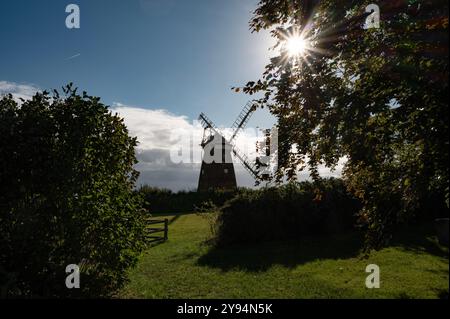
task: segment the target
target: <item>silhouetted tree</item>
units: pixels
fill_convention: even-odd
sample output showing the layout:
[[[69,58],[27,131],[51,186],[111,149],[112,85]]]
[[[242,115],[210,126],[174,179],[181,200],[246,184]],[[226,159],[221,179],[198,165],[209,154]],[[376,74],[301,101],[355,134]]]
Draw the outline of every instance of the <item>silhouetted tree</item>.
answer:
[[[285,176],[294,180],[299,170],[309,168],[314,178],[319,179],[318,165],[322,163],[334,168],[342,157],[347,159],[344,175],[347,185],[364,203],[359,219],[368,226],[367,243],[369,247],[381,247],[389,238],[394,225],[409,218],[416,212],[425,210],[423,205],[433,196],[434,204],[448,207],[449,191],[448,150],[449,146],[448,117],[448,1],[439,0],[431,1],[378,1],[381,11],[381,28],[363,28],[367,15],[365,8],[373,1],[329,0],[318,1],[298,0],[261,0],[250,23],[252,31],[270,29],[280,48],[280,54],[272,58],[260,80],[248,83],[242,90],[247,94],[263,93],[260,103],[278,117],[280,133],[280,165],[278,180]],[[309,42],[309,48],[300,56],[290,58],[283,45],[295,33],[301,34]]]

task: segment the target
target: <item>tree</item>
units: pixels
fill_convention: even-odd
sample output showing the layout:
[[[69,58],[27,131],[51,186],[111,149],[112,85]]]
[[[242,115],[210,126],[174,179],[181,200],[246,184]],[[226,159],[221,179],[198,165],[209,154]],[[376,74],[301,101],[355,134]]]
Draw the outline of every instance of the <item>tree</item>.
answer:
[[[298,171],[309,168],[314,178],[319,180],[318,165],[322,164],[335,168],[340,158],[346,158],[343,176],[349,189],[365,204],[360,213],[360,220],[367,225],[367,246],[377,248],[387,243],[395,225],[422,211],[432,197],[436,206],[442,205],[447,215],[449,206],[448,137],[448,2],[441,0],[430,1],[400,0],[378,1],[381,13],[381,28],[364,29],[364,24],[369,14],[365,9],[373,1],[299,0],[261,0],[250,23],[253,32],[269,29],[276,40],[280,55],[272,58],[260,80],[250,82],[241,89],[248,94],[264,93],[258,102],[278,117],[280,154],[278,181],[285,177],[295,179]],[[294,56],[288,52],[289,42],[296,37],[303,41],[304,51]]]
[[[0,100],[0,261],[0,283],[3,287],[3,293],[12,296],[34,296],[55,297],[74,296],[91,297],[106,296],[115,292],[126,280],[126,270],[134,265],[144,245],[142,201],[133,188],[139,174],[134,169],[136,139],[130,137],[121,117],[112,114],[99,98],[77,93],[71,84],[64,88],[65,97],[60,97],[56,90],[51,98],[47,92],[37,93],[31,100],[25,101],[20,105],[9,95]],[[75,264],[81,268],[81,289],[66,289],[66,265]]]

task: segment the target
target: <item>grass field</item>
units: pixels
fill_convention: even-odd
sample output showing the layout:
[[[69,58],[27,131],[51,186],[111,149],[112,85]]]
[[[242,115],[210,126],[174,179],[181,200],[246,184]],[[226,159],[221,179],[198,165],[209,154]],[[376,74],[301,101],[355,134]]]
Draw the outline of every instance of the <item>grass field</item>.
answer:
[[[171,220],[168,242],[148,249],[142,257],[137,267],[130,272],[130,282],[120,293],[120,298],[185,298],[189,299],[218,298],[440,298],[448,296],[449,276],[448,251],[437,244],[428,227],[414,228],[402,234],[393,242],[393,246],[373,253],[367,260],[361,255],[358,234],[353,234],[332,238],[310,239],[297,242],[263,243],[256,245],[217,250],[205,243],[209,237],[209,226],[205,219],[197,215],[168,216]],[[377,264],[381,271],[381,288],[369,290],[365,286],[365,269],[368,264]]]

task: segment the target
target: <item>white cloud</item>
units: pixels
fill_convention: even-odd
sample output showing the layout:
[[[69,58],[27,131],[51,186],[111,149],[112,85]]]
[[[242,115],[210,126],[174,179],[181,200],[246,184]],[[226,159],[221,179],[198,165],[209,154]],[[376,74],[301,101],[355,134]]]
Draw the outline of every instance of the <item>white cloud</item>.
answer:
[[[138,137],[137,157],[139,161],[136,167],[140,174],[139,184],[146,184],[154,186],[168,188],[174,190],[191,189],[195,189],[196,185],[196,172],[200,169],[191,164],[173,164],[170,158],[170,148],[180,142],[172,135],[172,130],[176,128],[191,131],[195,129],[186,117],[172,114],[164,110],[154,110],[128,106],[115,102],[111,110],[123,117],[131,135]]]
[[[12,94],[15,101],[19,103],[21,103],[21,99],[28,100],[32,98],[36,92],[40,91],[40,90],[37,86],[30,84],[23,84],[12,82],[4,81],[0,81],[0,96],[3,96],[7,94]]]

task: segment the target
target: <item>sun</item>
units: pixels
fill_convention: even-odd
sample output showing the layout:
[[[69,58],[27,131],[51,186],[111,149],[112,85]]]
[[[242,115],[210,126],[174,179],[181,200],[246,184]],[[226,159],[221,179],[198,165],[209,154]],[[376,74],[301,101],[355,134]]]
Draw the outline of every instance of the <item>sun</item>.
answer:
[[[286,49],[289,55],[289,56],[294,57],[303,56],[306,52],[308,49],[308,41],[304,38],[300,36],[296,35],[289,37],[286,41]]]

